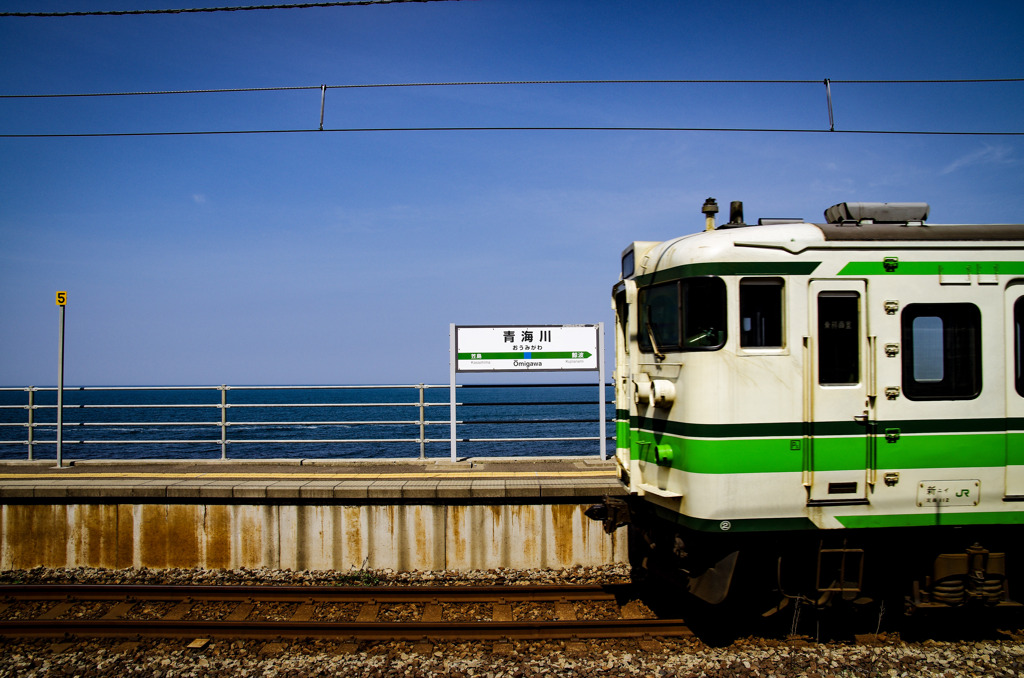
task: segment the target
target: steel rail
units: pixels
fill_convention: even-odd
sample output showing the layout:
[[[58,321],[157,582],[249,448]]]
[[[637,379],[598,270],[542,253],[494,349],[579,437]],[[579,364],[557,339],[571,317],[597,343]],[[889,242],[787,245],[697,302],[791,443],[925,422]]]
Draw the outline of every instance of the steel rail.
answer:
[[[215,638],[272,638],[287,637],[348,639],[369,641],[468,640],[526,640],[582,638],[632,638],[648,636],[690,636],[692,632],[681,619],[648,619],[448,622],[363,622],[255,621],[121,620],[68,620],[22,620],[0,621],[0,635],[8,637],[47,637],[71,635],[89,637],[153,637],[180,636]]]
[[[625,638],[693,635],[681,619],[516,620],[500,619],[469,621],[420,620],[416,621],[376,621],[379,604],[412,603],[488,603],[505,606],[512,602],[532,603],[582,601],[627,603],[637,591],[631,584],[600,585],[379,586],[153,585],[29,584],[0,586],[1,607],[24,601],[63,601],[69,609],[83,601],[118,601],[130,607],[141,602],[177,602],[180,614],[145,620],[117,618],[108,611],[99,619],[52,619],[47,614],[58,615],[55,607],[34,619],[0,620],[0,635],[7,637],[49,637],[69,635],[87,637],[156,637],[183,636],[217,638],[326,638],[367,641],[402,640],[489,640],[508,639]],[[306,606],[305,614],[298,607],[289,620],[262,620],[234,619],[231,613],[221,620],[189,620],[182,618],[193,603],[233,601],[253,606],[241,616],[249,615],[258,603],[295,603]],[[372,621],[318,621],[308,619],[313,604],[318,603],[361,603],[374,608]]]

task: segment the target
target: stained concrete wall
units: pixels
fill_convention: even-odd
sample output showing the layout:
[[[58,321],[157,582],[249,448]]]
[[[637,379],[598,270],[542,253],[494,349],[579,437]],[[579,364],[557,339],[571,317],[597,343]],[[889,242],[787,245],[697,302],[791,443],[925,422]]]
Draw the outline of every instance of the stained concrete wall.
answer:
[[[588,505],[574,504],[431,505],[286,505],[154,504],[0,504],[0,569],[85,566],[111,568],[222,568],[261,567],[298,570],[392,569],[398,571],[455,569],[552,568],[627,562],[626,530],[606,534],[600,524],[582,515]]]

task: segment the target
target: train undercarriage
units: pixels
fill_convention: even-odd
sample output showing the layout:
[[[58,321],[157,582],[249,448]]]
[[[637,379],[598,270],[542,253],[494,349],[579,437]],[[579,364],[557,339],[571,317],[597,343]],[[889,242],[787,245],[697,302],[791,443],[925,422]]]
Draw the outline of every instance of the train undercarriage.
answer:
[[[820,610],[833,607],[882,605],[911,614],[920,610],[973,611],[1023,607],[1011,597],[1011,583],[1019,579],[1024,534],[1017,528],[972,526],[819,531],[705,533],[677,525],[646,503],[608,497],[604,503],[593,506],[587,515],[604,523],[606,531],[626,526],[629,531],[630,558],[635,577],[680,589],[706,606],[748,606],[768,618],[796,604]]]

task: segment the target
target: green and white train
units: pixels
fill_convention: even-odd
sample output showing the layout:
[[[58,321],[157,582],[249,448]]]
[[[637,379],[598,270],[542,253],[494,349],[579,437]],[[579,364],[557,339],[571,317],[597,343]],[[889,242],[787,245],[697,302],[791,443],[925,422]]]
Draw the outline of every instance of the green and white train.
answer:
[[[842,203],[825,210],[825,224],[774,218],[744,225],[741,203],[732,203],[731,222],[715,227],[716,203],[710,198],[703,207],[706,231],[663,242],[634,242],[623,252],[621,281],[612,289],[616,323],[616,461],[631,496],[627,507],[613,502],[602,511],[609,526],[630,522],[636,559],[687,581],[690,592],[710,603],[766,590],[819,604],[898,593],[914,606],[1013,605],[1009,587],[1024,555],[1024,346],[1024,225],[931,225],[925,203]]]

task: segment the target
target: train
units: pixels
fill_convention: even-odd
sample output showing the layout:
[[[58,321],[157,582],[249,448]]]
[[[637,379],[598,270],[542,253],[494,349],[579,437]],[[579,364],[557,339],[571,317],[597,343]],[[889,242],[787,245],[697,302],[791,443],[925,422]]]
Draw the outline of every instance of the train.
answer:
[[[826,209],[821,224],[797,218],[764,218],[744,224],[742,202],[731,202],[729,222],[717,225],[718,202],[711,197],[702,205],[703,230],[663,242],[633,241],[621,254],[621,277],[612,290],[615,336],[615,465],[628,497],[607,499],[588,513],[611,530],[628,524],[631,559],[637,571],[669,579],[709,607],[739,600],[763,606],[766,617],[797,601],[819,607],[896,600],[908,610],[1019,607],[1011,591],[1024,563],[1024,224],[930,224],[928,203],[840,203]]]

